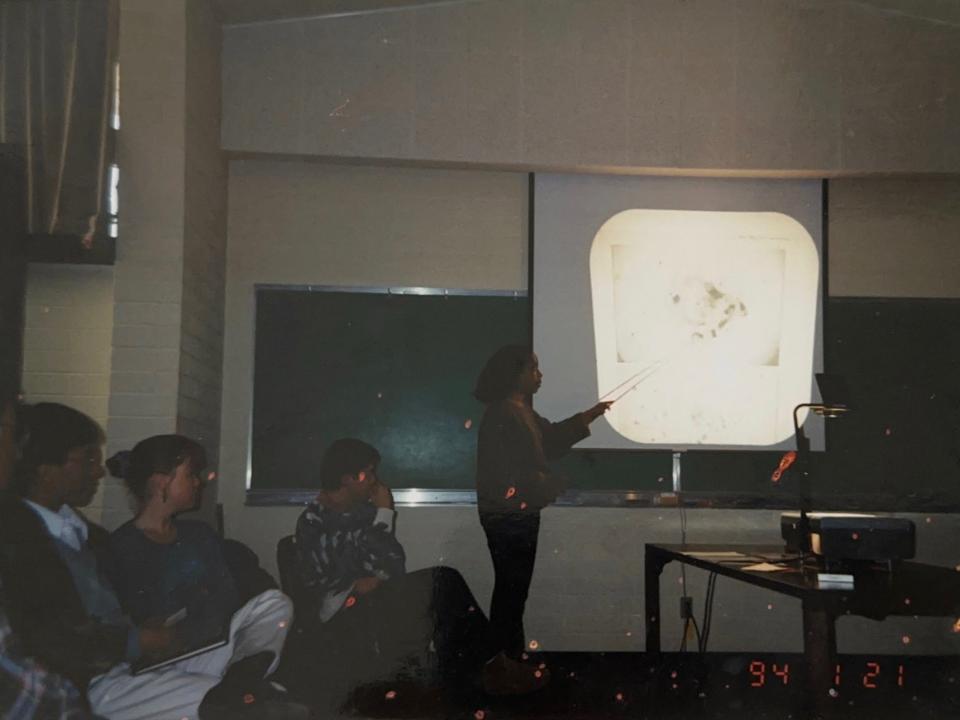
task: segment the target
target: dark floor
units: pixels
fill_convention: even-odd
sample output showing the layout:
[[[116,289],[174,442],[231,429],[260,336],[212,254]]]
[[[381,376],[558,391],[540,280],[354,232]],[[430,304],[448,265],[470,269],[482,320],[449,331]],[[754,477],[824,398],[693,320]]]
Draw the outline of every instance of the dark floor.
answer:
[[[804,703],[802,657],[798,655],[742,655],[710,653],[705,656],[666,654],[655,667],[640,653],[546,653],[535,660],[546,663],[553,676],[548,688],[532,696],[508,700],[488,698],[476,687],[445,695],[403,678],[355,689],[335,714],[347,718],[460,718],[468,720],[615,718],[747,718],[792,720],[811,716]],[[829,701],[832,718],[960,718],[960,665],[956,658],[924,657],[909,658],[846,656],[841,658],[841,680],[837,696]]]

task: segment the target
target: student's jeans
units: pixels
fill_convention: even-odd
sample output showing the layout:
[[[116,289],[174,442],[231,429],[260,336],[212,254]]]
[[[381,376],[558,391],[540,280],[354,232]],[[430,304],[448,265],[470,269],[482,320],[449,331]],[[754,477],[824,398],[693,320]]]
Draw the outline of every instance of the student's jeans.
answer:
[[[231,663],[263,651],[273,652],[275,656],[268,674],[276,668],[293,616],[292,601],[277,590],[268,590],[253,598],[232,616],[229,644],[169,666],[135,676],[130,674],[130,666],[126,663],[119,664],[105,674],[93,679],[88,688],[88,695],[93,710],[99,715],[116,720],[193,720],[198,717],[198,709],[206,693],[219,683]]]
[[[523,616],[535,562],[540,522],[540,512],[524,513],[481,513],[480,517],[494,566],[495,582],[491,603],[489,628],[485,656],[490,658],[501,652],[513,658],[518,658],[524,650],[524,638]]]

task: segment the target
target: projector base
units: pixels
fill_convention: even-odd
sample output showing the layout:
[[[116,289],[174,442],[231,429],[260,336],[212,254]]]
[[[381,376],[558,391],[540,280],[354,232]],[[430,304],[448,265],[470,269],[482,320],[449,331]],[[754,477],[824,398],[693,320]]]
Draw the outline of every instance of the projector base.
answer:
[[[804,541],[800,512],[789,512],[781,515],[781,534],[786,543],[788,552],[810,552],[830,564],[850,562],[882,562],[889,563],[913,558],[915,554],[915,527],[913,522],[906,519],[857,514],[835,513],[811,513],[807,515],[809,530],[809,548]]]

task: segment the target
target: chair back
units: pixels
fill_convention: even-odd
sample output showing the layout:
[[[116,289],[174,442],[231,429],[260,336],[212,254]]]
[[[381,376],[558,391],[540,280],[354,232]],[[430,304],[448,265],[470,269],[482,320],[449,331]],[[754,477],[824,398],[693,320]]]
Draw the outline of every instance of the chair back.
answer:
[[[299,579],[298,566],[299,562],[296,535],[288,535],[281,538],[278,542],[276,551],[277,555],[277,565],[281,589],[293,602],[297,616],[306,617],[308,598]]]

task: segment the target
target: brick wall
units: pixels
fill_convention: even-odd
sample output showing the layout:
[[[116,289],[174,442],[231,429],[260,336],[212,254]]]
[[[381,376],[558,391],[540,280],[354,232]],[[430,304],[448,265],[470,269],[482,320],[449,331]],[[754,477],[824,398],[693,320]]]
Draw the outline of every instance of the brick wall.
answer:
[[[185,9],[183,0],[156,3],[145,0],[123,0],[120,13],[121,125],[118,137],[118,159],[122,180],[119,187],[120,222],[115,275],[114,337],[108,427],[108,452],[131,448],[135,442],[154,434],[175,432],[176,426],[183,284],[184,148]],[[105,486],[103,522],[110,529],[130,518],[128,495],[120,482],[112,479]]]
[[[149,435],[180,432],[200,440],[216,462],[219,428],[226,196],[226,172],[219,146],[220,29],[207,2],[200,0],[123,0],[121,5],[120,46],[122,117],[118,148],[123,181],[120,185],[121,220],[117,254],[112,366],[108,428],[108,451],[127,449]],[[131,515],[126,491],[118,481],[110,481],[105,491],[103,521],[111,529]],[[210,492],[203,517],[211,519],[214,496]]]
[[[111,267],[33,264],[28,267],[27,284],[23,389],[28,402],[48,401],[62,403],[84,412],[106,428],[110,390],[111,350],[114,315],[114,273]],[[99,520],[102,512],[104,492],[104,484],[87,511],[91,519]]]
[[[180,359],[177,416],[177,431],[196,439],[206,447],[211,466],[216,466],[219,446],[226,238],[226,162],[219,147],[220,113],[220,53],[221,31],[210,4],[193,0],[187,3],[186,50],[186,105],[188,118],[185,139],[185,198],[182,305],[180,335]],[[214,493],[207,493],[206,500],[213,501]]]

